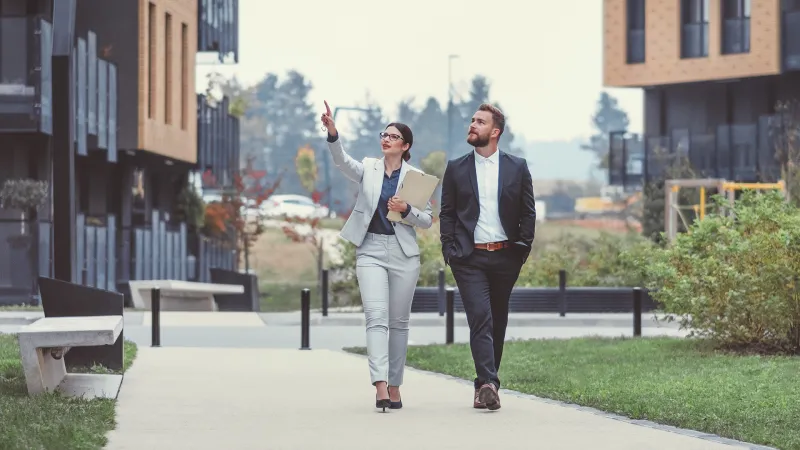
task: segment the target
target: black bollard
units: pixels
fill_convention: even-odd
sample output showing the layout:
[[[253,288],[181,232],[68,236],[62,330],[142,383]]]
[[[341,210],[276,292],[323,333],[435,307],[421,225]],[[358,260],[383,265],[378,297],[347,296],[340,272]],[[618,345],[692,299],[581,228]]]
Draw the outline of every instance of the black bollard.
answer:
[[[321,287],[321,300],[322,316],[327,318],[328,314],[329,301],[328,290],[329,292],[328,285],[329,281],[328,276],[328,269],[324,269],[322,272]]]
[[[642,289],[639,287],[634,287],[633,290],[633,333],[634,337],[641,337],[642,333]]]
[[[303,288],[301,292],[301,350],[310,350],[310,290],[307,288]]]
[[[565,317],[567,311],[566,288],[566,281],[567,283],[566,274],[566,270],[562,269],[559,272],[559,314],[561,317]]]
[[[160,288],[154,287],[151,291],[151,330],[152,334],[151,339],[151,347],[160,347],[160,301],[161,299]]]
[[[440,317],[445,315],[445,311],[445,294],[446,296],[445,269],[439,269],[438,280],[438,308]]]
[[[446,344],[454,344],[454,288],[448,288],[446,292]]]

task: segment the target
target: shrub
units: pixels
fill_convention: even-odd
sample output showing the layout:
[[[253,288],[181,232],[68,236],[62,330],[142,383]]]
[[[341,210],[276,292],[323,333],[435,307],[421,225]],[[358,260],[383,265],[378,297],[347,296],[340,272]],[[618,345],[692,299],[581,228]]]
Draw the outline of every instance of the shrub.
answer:
[[[558,270],[565,269],[568,275],[568,284],[575,286],[643,286],[645,273],[641,261],[646,261],[655,245],[651,241],[632,231],[626,234],[614,233],[600,233],[596,236],[589,236],[585,233],[563,232],[553,238],[547,231],[537,236],[530,256],[521,271],[517,286],[527,287],[558,286]],[[450,267],[445,266],[442,256],[438,227],[434,225],[430,230],[418,230],[421,267],[418,286],[438,286],[439,269],[445,268],[446,285],[456,286]],[[343,261],[330,269],[336,272],[336,281],[331,283],[332,295],[336,302],[360,304],[355,272],[355,246],[341,241]]]
[[[678,316],[682,326],[693,329],[693,334],[710,338],[720,345],[731,348],[754,348],[764,351],[800,352],[800,298],[797,285],[800,272],[800,210],[786,203],[779,192],[758,193],[746,191],[732,208],[733,215],[714,214],[694,223],[687,233],[678,235],[674,243],[654,253],[646,270],[655,299],[663,304],[665,312]],[[722,207],[725,200],[716,195],[713,201]]]
[[[517,286],[533,287],[558,285],[558,272],[562,269],[567,270],[567,284],[574,286],[602,286],[606,287],[639,286],[644,284],[643,272],[636,265],[639,259],[645,259],[654,246],[651,241],[634,232],[624,234],[602,232],[596,237],[567,233],[563,233],[551,241],[535,240],[532,253],[521,272]]]

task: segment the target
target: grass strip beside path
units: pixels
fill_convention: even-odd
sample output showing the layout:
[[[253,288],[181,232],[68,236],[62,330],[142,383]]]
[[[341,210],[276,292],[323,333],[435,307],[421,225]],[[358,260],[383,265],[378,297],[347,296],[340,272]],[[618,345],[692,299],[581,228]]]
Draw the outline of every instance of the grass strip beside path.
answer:
[[[107,399],[84,400],[62,396],[56,393],[32,397],[28,396],[18,348],[16,335],[0,334],[0,449],[8,450],[51,449],[65,450],[82,449],[101,449],[106,443],[106,433],[115,427],[115,400]],[[125,341],[125,356],[124,367],[127,371],[135,357],[137,348],[131,341]]]
[[[504,388],[538,396],[591,407],[625,416],[714,434],[725,437],[787,450],[800,448],[800,382],[800,357],[744,356],[712,351],[703,341],[671,338],[580,338],[567,340],[543,340],[511,341],[506,343],[500,373]],[[417,346],[409,348],[407,362],[409,366],[471,380],[475,373],[468,344]],[[364,349],[347,349],[362,354]]]

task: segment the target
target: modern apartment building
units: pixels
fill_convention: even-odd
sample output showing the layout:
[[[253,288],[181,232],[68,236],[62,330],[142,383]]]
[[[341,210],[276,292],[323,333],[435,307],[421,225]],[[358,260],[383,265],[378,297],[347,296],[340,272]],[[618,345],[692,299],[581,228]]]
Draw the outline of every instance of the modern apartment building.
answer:
[[[236,260],[235,253],[209,239],[201,239],[177,214],[180,193],[192,173],[214,167],[214,162],[238,158],[238,124],[229,114],[199,114],[195,82],[195,55],[199,52],[217,52],[221,59],[238,58],[238,0],[76,0],[73,64],[74,98],[76,241],[76,282],[105,289],[125,291],[130,279],[208,279],[208,266],[232,268]],[[29,293],[35,275],[52,276],[52,173],[66,168],[54,166],[52,91],[53,3],[49,0],[0,0],[0,179],[29,178],[51,181],[51,198],[33,222],[19,211],[0,210],[0,303],[14,303]],[[21,264],[33,258],[35,264]]]
[[[800,0],[604,0],[603,22],[604,36],[604,86],[644,89],[644,117],[643,136],[611,135],[610,176],[612,184],[639,184],[643,178],[659,177],[673,155],[684,154],[701,175],[740,181],[773,181],[780,176],[780,162],[776,157],[774,116],[778,102],[800,98]]]

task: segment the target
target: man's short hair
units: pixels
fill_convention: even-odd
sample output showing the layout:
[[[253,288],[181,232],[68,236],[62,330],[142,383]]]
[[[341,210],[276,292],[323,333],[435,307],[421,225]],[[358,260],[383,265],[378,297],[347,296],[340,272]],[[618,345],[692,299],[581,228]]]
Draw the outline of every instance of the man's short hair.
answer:
[[[498,139],[504,131],[505,125],[505,117],[502,111],[498,108],[488,103],[484,103],[479,106],[478,111],[490,112],[492,116],[494,127],[499,129],[500,133],[499,132]]]

